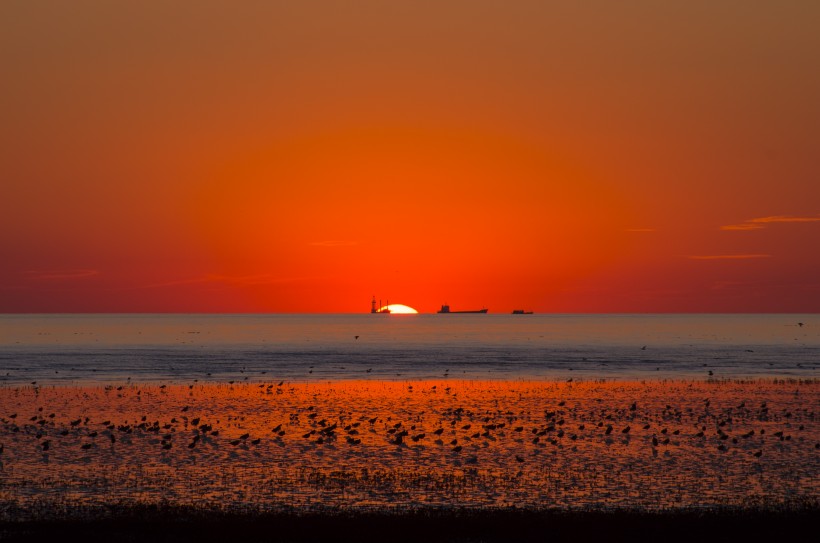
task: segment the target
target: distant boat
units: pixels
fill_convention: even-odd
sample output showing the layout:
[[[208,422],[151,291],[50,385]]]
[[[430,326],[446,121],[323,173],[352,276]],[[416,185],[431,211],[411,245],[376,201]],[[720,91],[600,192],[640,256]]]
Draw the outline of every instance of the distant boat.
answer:
[[[441,309],[436,313],[443,314],[486,314],[489,310],[485,308],[478,310],[471,310],[451,311],[450,306],[445,304],[441,306]]]
[[[389,308],[389,300],[387,305],[383,306],[381,304],[381,300],[379,300],[378,307],[375,296],[373,296],[371,304],[371,314],[389,314],[392,312]]]
[[[512,311],[512,314],[517,315],[529,314],[533,314],[533,311],[526,311],[521,309],[517,309]]]

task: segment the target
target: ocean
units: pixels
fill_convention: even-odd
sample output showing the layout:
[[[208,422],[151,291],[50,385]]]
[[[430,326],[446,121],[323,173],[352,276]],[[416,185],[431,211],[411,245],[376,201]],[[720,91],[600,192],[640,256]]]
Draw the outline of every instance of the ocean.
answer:
[[[754,314],[556,315],[488,315],[255,314],[251,315],[175,314],[93,314],[11,315],[0,315],[0,385],[93,385],[99,383],[169,383],[248,382],[280,380],[295,382],[366,380],[560,380],[704,378],[817,378],[820,365],[820,318],[815,314]]]

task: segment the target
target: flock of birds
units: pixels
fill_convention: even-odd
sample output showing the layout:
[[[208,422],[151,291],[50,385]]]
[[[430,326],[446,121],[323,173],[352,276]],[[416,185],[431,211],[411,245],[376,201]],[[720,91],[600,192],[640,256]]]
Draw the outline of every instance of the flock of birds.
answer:
[[[432,499],[445,499],[455,486],[479,498],[498,485],[530,496],[547,493],[548,470],[570,468],[554,476],[566,483],[585,470],[578,485],[618,484],[628,489],[633,473],[640,496],[656,491],[639,486],[666,476],[672,459],[698,472],[702,478],[723,477],[722,489],[747,489],[743,481],[753,473],[769,473],[773,496],[785,492],[779,485],[798,485],[820,454],[815,382],[797,391],[783,384],[772,394],[750,387],[703,383],[678,396],[687,385],[667,387],[668,404],[658,385],[648,397],[635,396],[642,388],[557,382],[516,389],[514,384],[473,385],[468,382],[415,382],[350,385],[306,385],[273,381],[259,384],[183,385],[126,385],[73,391],[30,387],[0,390],[0,478],[5,478],[9,489],[30,487],[31,496],[52,485],[74,488],[73,477],[99,472],[101,496],[127,496],[133,466],[148,466],[142,485],[155,485],[158,494],[178,485],[202,488],[215,478],[253,494],[262,482],[242,471],[256,465],[266,477],[277,477],[285,497],[292,491],[325,496],[333,487],[332,475],[346,469],[379,471],[392,482],[382,487],[365,480],[354,481],[367,496],[407,487],[420,471],[428,474],[422,483]],[[446,478],[459,471],[470,475],[460,484]],[[157,470],[166,469],[164,479],[156,479]],[[711,399],[699,393],[713,391]]]
[[[348,412],[322,413],[321,406],[307,405],[279,415],[282,420],[265,425],[254,424],[255,435],[245,429],[245,415],[228,416],[225,422],[202,414],[193,415],[189,404],[165,421],[151,420],[146,413],[137,420],[92,420],[89,415],[66,421],[41,406],[24,419],[15,412],[0,418],[0,435],[24,444],[19,435],[32,437],[36,452],[49,453],[61,442],[74,443],[84,452],[107,444],[113,448],[125,436],[129,445],[134,435],[151,438],[163,454],[177,446],[193,450],[198,447],[228,444],[233,447],[247,448],[271,441],[283,446],[293,439],[315,447],[343,442],[352,447],[367,446],[405,447],[435,445],[445,454],[459,455],[467,446],[513,439],[518,451],[508,459],[525,463],[527,448],[570,445],[595,438],[611,445],[615,436],[622,436],[622,444],[645,443],[656,456],[658,447],[675,446],[685,439],[689,444],[710,445],[723,454],[734,447],[760,459],[766,449],[780,451],[805,430],[805,423],[814,423],[816,414],[808,407],[798,414],[802,423],[792,424],[795,413],[785,408],[773,413],[765,401],[754,407],[747,407],[747,401],[730,408],[713,409],[709,398],[703,400],[700,409],[674,407],[668,404],[657,413],[641,409],[637,401],[618,409],[581,410],[579,405],[569,407],[565,399],[544,410],[537,425],[532,417],[499,410],[480,413],[461,406],[443,409],[432,421],[427,413],[418,413],[408,420],[401,420],[394,414],[371,415]],[[259,394],[285,394],[288,390],[282,382],[257,385]],[[106,392],[142,394],[141,386],[107,387]],[[426,393],[437,393],[438,386],[433,384]],[[820,441],[808,445],[820,450]],[[441,392],[451,394],[451,388],[447,385]],[[0,441],[0,456],[7,446]],[[477,462],[476,455],[470,455],[468,462]],[[407,394],[413,393],[413,385],[408,385]]]

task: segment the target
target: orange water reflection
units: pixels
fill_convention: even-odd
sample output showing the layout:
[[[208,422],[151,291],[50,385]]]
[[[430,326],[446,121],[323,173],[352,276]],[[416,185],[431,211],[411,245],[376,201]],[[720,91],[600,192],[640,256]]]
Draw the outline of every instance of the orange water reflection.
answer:
[[[750,499],[775,504],[820,494],[820,426],[818,420],[820,381],[759,381],[547,382],[378,382],[368,381],[313,384],[129,385],[104,387],[0,388],[0,501],[27,508],[53,504],[90,504],[167,501],[229,508],[344,507],[355,508],[432,505],[548,507],[600,507],[623,506],[647,508],[747,503]]]

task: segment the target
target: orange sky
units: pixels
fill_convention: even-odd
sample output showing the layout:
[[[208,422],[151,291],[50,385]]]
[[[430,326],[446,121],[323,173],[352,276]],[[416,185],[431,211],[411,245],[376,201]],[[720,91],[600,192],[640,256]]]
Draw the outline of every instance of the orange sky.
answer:
[[[543,312],[820,312],[820,2],[770,2],[486,2],[268,2],[32,2],[0,2],[0,184],[0,312],[222,312],[367,312],[372,294],[428,313],[447,301],[454,309],[488,307],[492,313],[522,308]]]

